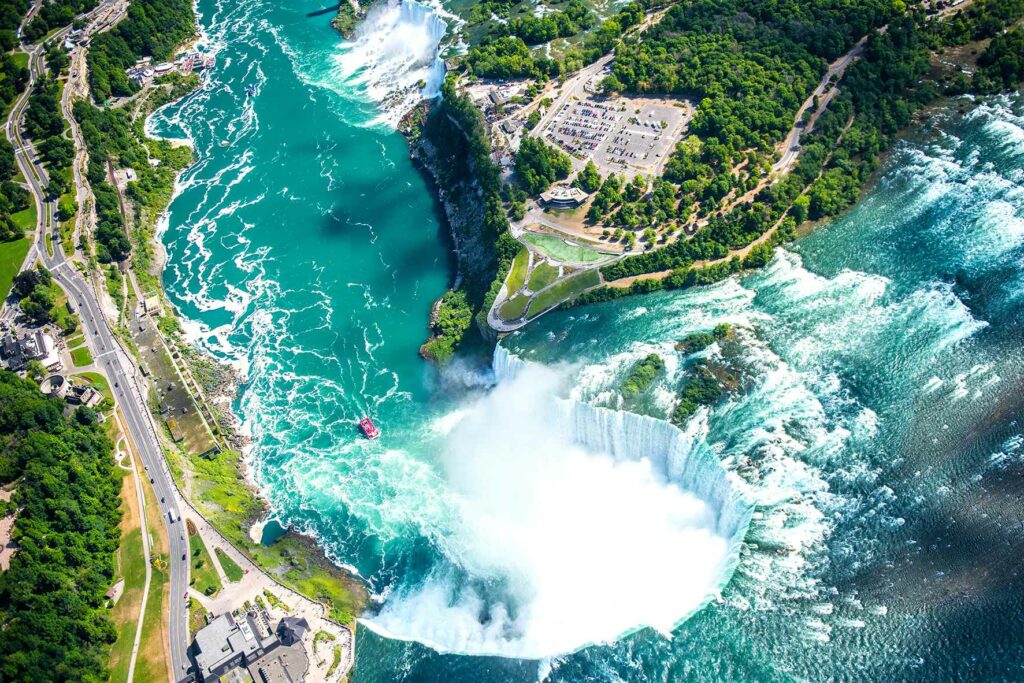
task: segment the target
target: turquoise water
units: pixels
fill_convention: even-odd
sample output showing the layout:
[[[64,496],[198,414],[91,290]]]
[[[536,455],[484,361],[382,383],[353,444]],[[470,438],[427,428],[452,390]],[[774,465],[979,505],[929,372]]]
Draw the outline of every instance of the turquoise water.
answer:
[[[492,368],[465,361],[440,374],[418,358],[429,307],[451,277],[443,229],[427,186],[408,160],[407,144],[383,124],[400,109],[386,93],[431,78],[440,18],[414,4],[373,17],[370,34],[346,49],[316,7],[200,0],[201,23],[219,62],[205,89],[154,117],[154,132],[193,140],[199,160],[183,177],[162,238],[169,254],[164,283],[195,341],[246,372],[236,409],[252,436],[254,472],[280,521],[317,536],[332,558],[364,576],[377,604],[359,630],[356,681],[593,681],[1021,678],[1021,474],[1021,261],[1024,253],[1024,107],[1019,99],[990,100],[963,117],[949,113],[897,149],[877,186],[851,214],[780,252],[765,271],[700,290],[653,295],[547,316],[502,344]],[[705,352],[733,365],[741,384],[728,400],[676,430],[664,422],[692,359],[674,350],[678,338],[723,321],[737,327],[735,343]],[[634,361],[653,350],[666,357],[667,370],[640,406],[650,419],[619,413],[615,388]],[[373,444],[359,438],[355,422],[371,413],[385,434]]]

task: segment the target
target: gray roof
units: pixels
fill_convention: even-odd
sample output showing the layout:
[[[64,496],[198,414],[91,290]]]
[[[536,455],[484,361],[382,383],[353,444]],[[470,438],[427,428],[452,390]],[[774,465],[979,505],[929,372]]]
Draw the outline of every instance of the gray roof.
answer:
[[[200,678],[215,678],[232,668],[263,655],[265,651],[277,644],[277,639],[273,637],[260,641],[247,615],[236,621],[229,613],[220,616],[196,634],[193,647],[193,653]]]
[[[278,636],[286,643],[291,644],[300,641],[309,628],[308,622],[303,617],[284,617],[279,623],[277,629]]]

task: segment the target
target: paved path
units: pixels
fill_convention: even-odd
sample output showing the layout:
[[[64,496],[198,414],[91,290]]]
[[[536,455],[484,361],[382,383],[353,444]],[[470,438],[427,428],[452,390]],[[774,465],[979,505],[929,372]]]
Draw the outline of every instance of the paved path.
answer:
[[[6,135],[16,150],[16,159],[37,205],[37,232],[27,265],[37,258],[52,272],[54,278],[65,291],[81,320],[86,341],[99,367],[112,383],[111,390],[123,414],[129,438],[150,478],[168,533],[170,548],[169,566],[170,570],[169,647],[173,679],[180,679],[186,674],[188,638],[186,603],[180,602],[174,607],[175,595],[185,596],[188,583],[187,545],[180,520],[180,505],[171,475],[166,467],[154,424],[138,381],[133,361],[117,340],[102,314],[96,283],[89,283],[58,247],[50,257],[45,246],[45,233],[57,229],[55,201],[48,198],[44,189],[48,181],[47,174],[22,130],[28,98],[43,69],[44,46],[40,43],[29,50],[30,83],[16,102],[6,126]],[[122,0],[106,0],[88,15],[90,27],[107,28],[116,21],[115,16],[127,6]],[[67,26],[54,34],[47,42],[61,42],[71,29]]]

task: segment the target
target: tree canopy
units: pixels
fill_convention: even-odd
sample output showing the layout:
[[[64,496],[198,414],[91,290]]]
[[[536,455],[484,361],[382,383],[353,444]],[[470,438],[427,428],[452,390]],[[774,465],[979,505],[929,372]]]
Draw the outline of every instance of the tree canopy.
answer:
[[[105,595],[114,578],[114,555],[119,543],[119,486],[110,442],[92,420],[63,417],[64,402],[43,395],[33,383],[3,370],[0,374],[0,483],[19,480],[13,501],[17,508],[14,539],[19,547],[7,571],[0,574],[0,620],[5,625],[0,643],[0,679],[7,681],[106,681],[107,649],[117,636],[107,614]]]
[[[551,184],[557,180],[566,178],[572,169],[570,158],[559,150],[546,144],[542,140],[532,137],[527,137],[522,140],[515,159],[515,166],[517,178],[525,191],[531,195],[537,195],[546,190]]]

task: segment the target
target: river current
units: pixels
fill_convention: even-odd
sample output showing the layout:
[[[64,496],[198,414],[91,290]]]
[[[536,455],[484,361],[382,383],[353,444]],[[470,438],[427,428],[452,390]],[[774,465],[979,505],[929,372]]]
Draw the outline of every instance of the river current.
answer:
[[[253,474],[281,523],[316,537],[333,559],[364,577],[376,603],[358,630],[355,681],[911,680],[1021,678],[1024,659],[1021,578],[1024,473],[1021,332],[1024,292],[1024,103],[1020,96],[955,102],[895,148],[873,188],[851,213],[782,249],[764,270],[706,288],[638,297],[548,315],[502,342],[490,362],[461,361],[439,374],[417,356],[430,306],[452,276],[440,209],[391,126],[422,85],[430,93],[438,84],[437,43],[455,18],[414,2],[377,9],[356,39],[346,45],[312,4],[198,0],[204,45],[218,60],[202,89],[150,119],[152,133],[191,140],[198,162],[183,174],[161,235],[169,257],[163,281],[193,340],[247,377],[235,407],[251,438]],[[700,360],[725,368],[737,380],[727,399],[676,428],[666,421],[679,390]],[[666,359],[666,369],[643,399],[625,407],[616,388],[635,362],[652,351]],[[680,338],[723,322],[733,325],[734,337],[694,355],[677,348]],[[354,423],[371,413],[385,434],[372,444],[360,438]]]

